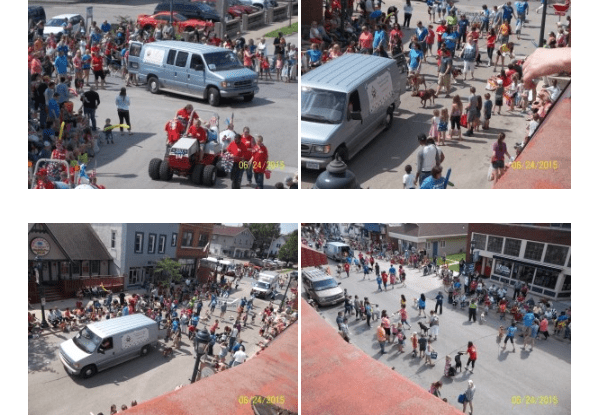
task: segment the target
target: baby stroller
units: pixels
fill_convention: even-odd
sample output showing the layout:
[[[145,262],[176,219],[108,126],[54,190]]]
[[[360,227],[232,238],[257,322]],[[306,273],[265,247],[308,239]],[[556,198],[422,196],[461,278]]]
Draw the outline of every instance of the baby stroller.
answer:
[[[468,301],[466,296],[464,294],[460,299],[460,309],[462,310],[469,305],[469,301]]]

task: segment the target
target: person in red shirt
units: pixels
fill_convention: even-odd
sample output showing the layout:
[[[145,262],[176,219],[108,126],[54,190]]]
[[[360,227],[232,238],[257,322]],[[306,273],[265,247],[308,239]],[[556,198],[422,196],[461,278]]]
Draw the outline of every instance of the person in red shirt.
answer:
[[[193,107],[190,103],[183,108],[178,111],[177,111],[176,115],[177,117],[181,117],[182,121],[185,125],[186,127],[189,123],[193,123],[194,120],[199,117],[197,113],[198,112],[194,112],[192,116]],[[191,115],[191,119],[190,121],[190,117]]]
[[[207,131],[201,126],[201,122],[199,118],[195,118],[192,125],[189,128],[188,132],[188,136],[193,137],[197,139],[200,145],[199,161],[203,161],[204,147],[207,140]]]
[[[242,162],[246,160],[246,156],[248,153],[248,151],[244,144],[241,141],[241,136],[236,134],[234,141],[231,142],[227,148],[227,152],[233,155],[233,165],[231,171],[232,189],[240,189],[243,173],[242,167],[244,167]]]
[[[438,50],[442,49],[441,48],[442,38],[443,33],[445,33],[447,29],[446,21],[444,20],[442,20],[440,24],[437,28],[436,30],[437,38],[437,42]]]
[[[184,132],[184,128],[180,118],[175,119],[171,120],[166,124],[165,129],[167,133],[167,148],[170,148],[174,143],[178,141]]]
[[[431,25],[428,26],[427,45],[428,51],[430,52],[430,56],[433,56],[433,53],[432,48],[434,43],[435,37],[435,33],[433,30],[433,26]]]
[[[344,266],[344,270],[347,276],[348,278],[349,276],[350,266],[348,262],[346,262]]]
[[[101,78],[101,88],[105,90],[105,85],[104,83],[105,79],[105,75],[103,69],[103,59],[97,52],[92,52],[91,66],[95,79],[95,87],[98,88],[98,79]]]
[[[265,172],[267,168],[268,157],[268,153],[267,148],[263,143],[263,137],[259,134],[256,139],[256,143],[252,150],[252,156],[250,160],[250,169],[251,167],[255,176],[256,189],[263,189],[264,177]]]
[[[363,30],[359,37],[359,48],[361,53],[371,54],[373,49],[372,46],[374,36],[373,35],[369,30],[367,26],[363,26],[362,30]]]
[[[247,126],[243,128],[243,132],[241,136],[241,141],[245,146],[248,152],[244,160],[250,160],[253,156],[252,152],[255,145],[255,139],[250,134],[250,130]],[[246,170],[247,174],[247,180],[249,185],[253,184],[252,183],[253,171],[251,164]]]

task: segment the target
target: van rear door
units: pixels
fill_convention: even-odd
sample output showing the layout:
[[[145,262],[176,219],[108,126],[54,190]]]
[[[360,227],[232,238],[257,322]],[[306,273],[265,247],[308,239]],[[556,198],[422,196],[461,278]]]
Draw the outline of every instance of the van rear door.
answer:
[[[140,60],[140,55],[142,47],[142,43],[133,41],[134,42],[130,42],[130,47],[128,59],[128,72],[131,74],[137,74],[139,70]]]

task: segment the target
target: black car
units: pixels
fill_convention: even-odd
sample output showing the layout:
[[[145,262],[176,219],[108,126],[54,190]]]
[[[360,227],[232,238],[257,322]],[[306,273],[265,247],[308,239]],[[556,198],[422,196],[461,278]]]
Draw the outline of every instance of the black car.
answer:
[[[29,27],[30,27],[35,24],[36,24],[40,21],[44,21],[45,23],[46,18],[45,9],[41,6],[28,6],[28,15]]]
[[[190,3],[174,2],[172,5],[173,12],[177,12],[183,15],[189,19],[209,20],[213,22],[220,22],[221,20],[220,16],[217,11],[206,4],[194,2]],[[155,7],[154,14],[161,12],[166,12],[171,10],[171,3],[167,2],[161,2]]]

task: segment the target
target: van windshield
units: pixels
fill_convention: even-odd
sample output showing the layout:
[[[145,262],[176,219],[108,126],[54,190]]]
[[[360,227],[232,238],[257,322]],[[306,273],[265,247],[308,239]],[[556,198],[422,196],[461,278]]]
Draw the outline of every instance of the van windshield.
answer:
[[[330,279],[326,279],[313,282],[313,287],[315,291],[319,291],[337,287],[338,285],[336,281],[332,278],[328,278]]]
[[[204,54],[206,64],[210,70],[214,72],[218,71],[222,71],[243,68],[243,64],[239,60],[234,52],[229,51],[227,52],[217,52]]]
[[[266,290],[268,290],[270,288],[270,284],[265,282],[258,281],[255,285],[256,288],[260,288]]]
[[[344,113],[346,98],[346,94],[338,92],[303,87],[301,90],[301,120],[322,123],[339,124],[344,117]]]
[[[90,354],[94,353],[101,341],[101,339],[87,327],[84,327],[78,334],[78,335],[73,338],[73,342],[82,350],[87,353]]]

